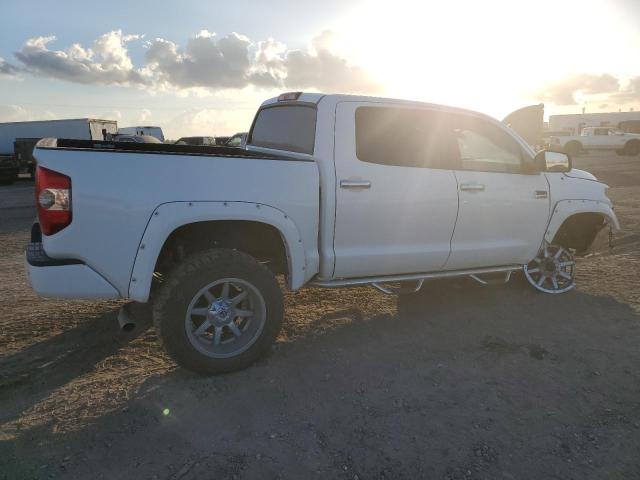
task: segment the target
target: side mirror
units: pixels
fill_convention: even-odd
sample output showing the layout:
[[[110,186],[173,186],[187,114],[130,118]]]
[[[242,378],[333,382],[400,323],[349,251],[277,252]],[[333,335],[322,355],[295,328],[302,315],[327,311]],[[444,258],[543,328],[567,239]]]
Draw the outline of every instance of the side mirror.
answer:
[[[534,161],[536,166],[538,167],[540,171],[565,173],[570,171],[572,168],[572,162],[570,157],[565,153],[556,151],[544,150],[537,153]]]

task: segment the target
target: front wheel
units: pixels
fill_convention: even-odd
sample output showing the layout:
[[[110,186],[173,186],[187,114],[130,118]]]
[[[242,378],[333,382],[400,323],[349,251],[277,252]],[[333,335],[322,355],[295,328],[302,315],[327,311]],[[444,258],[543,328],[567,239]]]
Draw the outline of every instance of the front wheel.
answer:
[[[275,277],[269,269],[247,254],[229,249],[214,249],[191,256],[172,273],[160,290],[154,306],[154,321],[159,338],[172,358],[182,367],[201,374],[211,374],[229,372],[245,368],[257,360],[274,341],[281,327],[283,315],[283,296]]]
[[[575,288],[575,260],[573,254],[568,250],[559,245],[545,244],[536,257],[524,267],[524,272],[525,276],[531,285],[536,289],[545,293],[550,293],[554,294],[563,293]]]

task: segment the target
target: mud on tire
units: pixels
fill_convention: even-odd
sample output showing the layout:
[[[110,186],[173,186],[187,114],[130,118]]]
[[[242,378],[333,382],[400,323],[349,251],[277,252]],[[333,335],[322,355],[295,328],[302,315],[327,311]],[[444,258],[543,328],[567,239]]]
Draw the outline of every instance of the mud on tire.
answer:
[[[234,371],[245,368],[257,360],[273,342],[279,333],[283,316],[283,296],[274,274],[269,269],[247,254],[229,249],[213,249],[190,256],[171,273],[160,288],[154,301],[153,315],[154,323],[159,339],[171,357],[182,367],[201,374],[214,374]],[[234,350],[234,341],[240,345]]]

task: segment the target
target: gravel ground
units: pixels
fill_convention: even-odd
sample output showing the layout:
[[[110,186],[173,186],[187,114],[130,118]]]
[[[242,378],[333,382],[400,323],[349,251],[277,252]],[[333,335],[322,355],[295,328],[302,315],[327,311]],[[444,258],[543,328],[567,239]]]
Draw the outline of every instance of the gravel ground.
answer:
[[[153,330],[144,327],[129,335],[118,332],[116,317],[120,302],[63,301],[39,299],[28,288],[23,275],[22,252],[34,214],[30,181],[0,188],[0,274],[2,315],[0,319],[0,479],[128,479],[323,478],[366,479],[434,478],[439,479],[640,479],[640,157],[581,156],[575,163],[611,185],[609,192],[624,228],[612,251],[600,237],[596,253],[578,262],[578,290],[558,297],[536,293],[518,277],[506,286],[483,287],[469,282],[432,282],[419,299],[400,303],[369,288],[342,290],[309,289],[287,296],[286,322],[281,337],[265,359],[243,372],[208,378],[199,377],[177,368],[158,347]]]

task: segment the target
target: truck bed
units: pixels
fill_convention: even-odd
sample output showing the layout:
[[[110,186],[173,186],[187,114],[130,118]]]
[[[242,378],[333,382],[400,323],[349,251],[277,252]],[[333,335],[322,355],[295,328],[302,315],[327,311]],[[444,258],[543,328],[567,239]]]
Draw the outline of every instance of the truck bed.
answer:
[[[55,148],[61,150],[83,150],[131,153],[144,153],[223,157],[254,158],[281,160],[308,161],[309,160],[276,155],[253,152],[236,147],[218,146],[201,146],[149,143],[122,142],[68,139],[49,139],[41,139],[37,146],[40,149]]]
[[[261,219],[273,211],[294,224],[298,233],[295,240],[304,246],[310,272],[317,267],[317,241],[319,217],[319,179],[317,166],[314,161],[253,152],[231,147],[123,143],[85,140],[43,139],[36,146],[34,154],[39,166],[67,175],[71,180],[72,223],[60,232],[42,239],[44,250],[50,258],[80,260],[114,286],[121,297],[128,297],[132,270],[141,241],[153,218],[161,221],[163,231],[154,233],[160,248],[171,232],[187,220],[176,217],[176,207],[182,216],[192,216],[191,221],[208,221],[208,212],[241,208],[248,209]],[[145,255],[151,254],[148,242]]]

